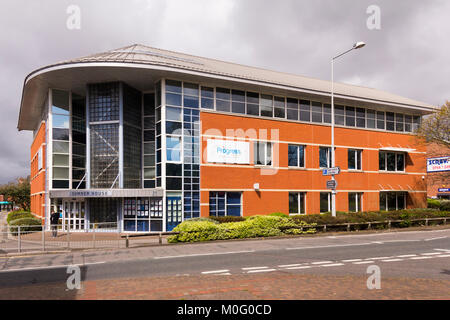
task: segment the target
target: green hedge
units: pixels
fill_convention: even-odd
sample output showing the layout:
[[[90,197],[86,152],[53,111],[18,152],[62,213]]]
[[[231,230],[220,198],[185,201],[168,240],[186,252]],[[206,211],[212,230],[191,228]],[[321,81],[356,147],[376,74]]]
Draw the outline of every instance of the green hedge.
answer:
[[[356,223],[370,222],[394,220],[401,220],[408,221],[412,219],[446,217],[450,217],[450,211],[440,211],[433,209],[411,209],[409,210],[388,211],[368,212],[349,213],[337,212],[336,217],[332,217],[330,213],[306,215],[300,215],[291,217],[291,219],[297,222],[316,223],[321,225],[324,224]]]
[[[214,216],[210,216],[209,219],[216,221],[220,223],[237,222],[243,221],[246,220],[244,217],[240,216],[222,216],[218,217]]]
[[[252,216],[247,218],[243,221],[235,222],[220,223],[204,220],[196,221],[188,220],[175,227],[173,232],[180,232],[180,234],[171,236],[167,239],[169,243],[184,242],[194,242],[216,240],[241,239],[246,238],[266,237],[279,236],[289,234],[316,233],[315,228],[309,228],[304,231],[294,228],[312,226],[303,222],[297,223],[288,218],[273,216]]]
[[[11,221],[10,226],[10,231],[15,235],[17,235],[19,227],[20,225],[21,229],[20,227],[21,234],[23,233],[27,233],[31,232],[40,231],[42,230],[42,223],[40,219],[34,218],[22,218]]]
[[[439,209],[442,211],[450,211],[450,201],[441,201],[441,204]]]
[[[9,213],[7,217],[7,223],[10,224],[14,220],[26,218],[34,218],[34,217],[30,212],[21,210],[17,210]]]
[[[441,210],[442,211],[450,211],[450,201],[448,200],[429,199],[427,199],[427,202],[428,208],[437,209]]]

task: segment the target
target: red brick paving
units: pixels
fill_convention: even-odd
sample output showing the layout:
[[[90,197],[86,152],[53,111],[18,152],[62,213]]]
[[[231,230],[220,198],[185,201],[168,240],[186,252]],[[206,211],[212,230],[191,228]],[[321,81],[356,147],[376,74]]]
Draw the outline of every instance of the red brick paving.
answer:
[[[369,290],[366,286],[367,276],[346,276],[290,274],[279,272],[274,272],[269,274],[259,275],[233,275],[229,276],[209,275],[187,276],[174,276],[87,281],[83,283],[81,290],[66,290],[65,284],[38,284],[30,286],[10,288],[0,288],[0,299],[80,299],[84,300],[99,299],[168,299],[182,300],[213,299],[242,300],[255,299],[295,300],[306,299],[441,299],[450,299],[450,280],[415,279],[403,278],[381,278],[381,290]]]

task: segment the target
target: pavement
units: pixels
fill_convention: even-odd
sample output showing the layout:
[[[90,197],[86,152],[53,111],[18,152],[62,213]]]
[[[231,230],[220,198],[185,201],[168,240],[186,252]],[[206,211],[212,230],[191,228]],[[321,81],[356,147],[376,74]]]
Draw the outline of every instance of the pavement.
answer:
[[[385,232],[314,237],[219,242],[173,245],[127,249],[101,250],[32,256],[0,257],[0,299],[170,299],[400,299],[450,299],[450,228],[424,231]],[[78,290],[67,290],[68,267],[75,265],[80,268],[82,287]],[[368,269],[371,265],[379,268],[381,277],[381,289],[368,290]]]

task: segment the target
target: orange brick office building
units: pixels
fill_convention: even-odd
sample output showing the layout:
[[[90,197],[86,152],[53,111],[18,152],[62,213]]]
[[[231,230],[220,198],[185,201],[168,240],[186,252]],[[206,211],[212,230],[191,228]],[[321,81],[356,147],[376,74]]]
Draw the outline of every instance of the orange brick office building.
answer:
[[[220,215],[252,215],[279,212],[294,214],[315,214],[331,211],[331,199],[322,170],[331,166],[331,129],[330,82],[250,67],[137,45],[102,53],[54,64],[34,71],[25,79],[18,128],[35,132],[31,154],[32,212],[48,220],[51,207],[62,211],[65,228],[84,230],[110,223],[123,232],[170,231],[183,220],[201,216]],[[426,206],[426,149],[416,144],[412,133],[423,115],[432,113],[433,106],[370,88],[341,84],[335,84],[335,160],[342,172],[336,176],[337,186],[336,210],[341,211],[391,210]]]

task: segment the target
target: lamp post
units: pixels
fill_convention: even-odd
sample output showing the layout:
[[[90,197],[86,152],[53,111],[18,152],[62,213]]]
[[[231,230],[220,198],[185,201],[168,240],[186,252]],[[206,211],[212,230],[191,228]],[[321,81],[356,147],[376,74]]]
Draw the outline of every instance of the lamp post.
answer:
[[[352,48],[332,58],[331,63],[331,115],[332,119],[331,136],[331,149],[332,167],[335,167],[335,144],[334,129],[335,125],[334,102],[334,61],[338,58],[355,49],[359,49],[365,46],[365,42],[356,42]],[[332,191],[332,216],[335,217],[336,215],[336,191],[335,187]],[[332,180],[335,180],[335,174],[332,175]]]

